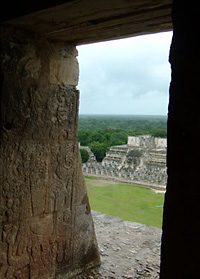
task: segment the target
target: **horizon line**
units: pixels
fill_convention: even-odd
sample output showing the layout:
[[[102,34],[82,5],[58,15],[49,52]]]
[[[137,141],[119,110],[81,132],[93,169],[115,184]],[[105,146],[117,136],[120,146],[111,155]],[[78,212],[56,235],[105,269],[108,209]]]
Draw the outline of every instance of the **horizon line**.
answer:
[[[95,114],[93,114],[79,113],[79,116],[166,116],[167,118],[167,114],[102,114],[104,113],[100,114],[95,113],[97,114],[93,113]]]

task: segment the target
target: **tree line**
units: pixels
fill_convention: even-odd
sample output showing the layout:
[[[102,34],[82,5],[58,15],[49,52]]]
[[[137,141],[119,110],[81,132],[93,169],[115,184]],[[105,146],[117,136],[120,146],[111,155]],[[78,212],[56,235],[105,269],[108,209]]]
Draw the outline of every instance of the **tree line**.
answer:
[[[111,146],[127,144],[128,136],[133,136],[149,134],[155,137],[167,138],[167,118],[164,116],[107,116],[83,115],[79,117],[78,142],[80,142],[81,146],[89,146],[92,151],[96,157],[97,161],[101,162],[109,150]]]

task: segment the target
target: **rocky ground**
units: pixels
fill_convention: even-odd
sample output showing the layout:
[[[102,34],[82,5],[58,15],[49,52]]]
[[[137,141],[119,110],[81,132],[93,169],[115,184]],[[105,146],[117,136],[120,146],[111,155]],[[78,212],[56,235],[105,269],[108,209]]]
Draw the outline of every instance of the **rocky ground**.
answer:
[[[139,279],[150,278],[155,279],[159,278],[160,247],[161,239],[161,230],[157,228],[151,227],[136,223],[124,221],[122,219],[96,212],[92,212],[98,241],[102,264],[98,270],[93,271],[89,274],[82,276],[78,276],[77,279],[98,279],[102,278],[115,279],[121,278],[132,279]]]

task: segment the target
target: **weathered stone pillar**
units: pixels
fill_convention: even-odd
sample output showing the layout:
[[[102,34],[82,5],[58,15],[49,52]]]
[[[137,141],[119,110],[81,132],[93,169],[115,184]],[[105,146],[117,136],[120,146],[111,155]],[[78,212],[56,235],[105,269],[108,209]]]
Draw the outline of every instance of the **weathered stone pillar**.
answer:
[[[2,61],[1,129],[0,172],[1,217],[0,230],[0,278],[41,279],[68,278],[86,269],[99,264],[99,257],[87,194],[82,174],[80,157],[77,142],[77,136],[79,93],[76,89],[78,78],[78,64],[76,58],[77,52],[74,46],[56,42],[50,42],[22,33],[17,30],[6,30],[3,34],[1,45]]]
[[[170,97],[168,127],[168,180],[167,191],[165,201],[162,244],[161,263],[161,279],[179,279],[200,278],[199,256],[200,246],[200,227],[199,223],[200,217],[199,203],[200,191],[200,115],[199,111],[200,101],[200,43],[199,36],[200,24],[199,20],[200,8],[199,2],[191,1],[174,1],[172,16],[174,28],[174,32],[170,56],[170,60],[172,67],[172,80],[170,88]]]

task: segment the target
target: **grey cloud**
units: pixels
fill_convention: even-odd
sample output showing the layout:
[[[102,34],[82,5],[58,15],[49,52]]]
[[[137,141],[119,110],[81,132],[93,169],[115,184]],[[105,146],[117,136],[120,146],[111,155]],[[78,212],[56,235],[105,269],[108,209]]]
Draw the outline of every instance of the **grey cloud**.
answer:
[[[164,109],[162,114],[166,114],[168,95],[168,91],[170,79],[170,66],[168,62],[168,55],[172,33],[159,34],[150,36],[145,36],[122,40],[79,47],[80,80],[79,85],[81,92],[81,113],[91,113],[91,104],[95,109],[96,113],[101,113],[99,109],[104,108],[105,113],[117,113],[123,104],[123,111],[120,112],[124,114],[127,110],[125,107],[129,108],[130,113],[135,113],[137,104],[137,115],[139,110],[145,115],[146,103],[153,103],[154,98],[154,114],[160,113],[161,106]],[[164,108],[163,102],[166,103]]]

